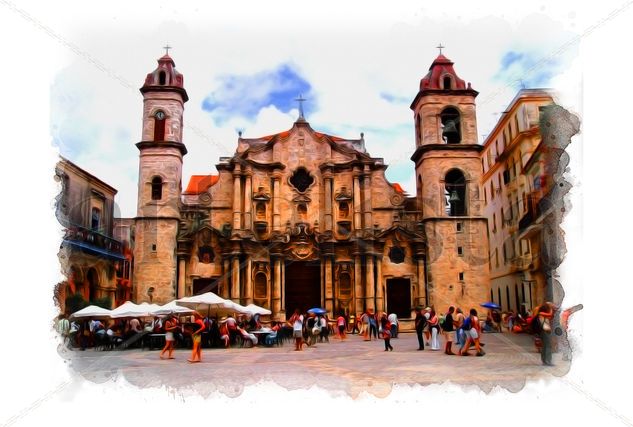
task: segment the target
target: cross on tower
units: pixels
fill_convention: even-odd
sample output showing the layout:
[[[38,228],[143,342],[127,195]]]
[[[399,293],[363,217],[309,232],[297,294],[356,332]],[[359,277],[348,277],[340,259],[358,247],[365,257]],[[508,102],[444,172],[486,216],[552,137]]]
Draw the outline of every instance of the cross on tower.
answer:
[[[305,102],[307,100],[303,98],[301,94],[300,94],[298,98],[295,99],[295,101],[299,102],[299,119],[304,119],[303,102]]]
[[[446,47],[444,46],[440,43],[436,48],[440,49],[439,50],[439,54],[441,55],[442,53],[442,49]]]
[[[173,48],[167,44],[167,45],[163,47],[166,51],[166,54],[168,57],[169,53],[169,49]]]

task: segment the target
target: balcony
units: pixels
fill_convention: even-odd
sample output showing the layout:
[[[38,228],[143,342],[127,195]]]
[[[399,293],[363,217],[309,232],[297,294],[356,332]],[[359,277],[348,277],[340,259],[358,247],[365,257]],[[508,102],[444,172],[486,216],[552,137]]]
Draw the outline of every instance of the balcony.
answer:
[[[63,244],[67,244],[75,248],[90,254],[118,260],[125,260],[123,253],[123,247],[121,242],[98,232],[81,226],[72,226],[67,228],[63,240]]]

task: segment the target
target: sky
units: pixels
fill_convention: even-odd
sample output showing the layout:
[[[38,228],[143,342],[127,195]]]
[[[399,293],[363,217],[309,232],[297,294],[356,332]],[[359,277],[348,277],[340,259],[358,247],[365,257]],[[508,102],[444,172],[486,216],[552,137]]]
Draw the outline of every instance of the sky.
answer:
[[[192,174],[214,174],[220,156],[231,156],[236,150],[238,130],[246,137],[256,137],[288,130],[298,116],[296,97],[303,94],[305,116],[315,130],[355,140],[363,132],[370,155],[386,159],[388,180],[399,183],[411,194],[415,194],[414,166],[410,158],[415,146],[412,112],[409,107],[441,44],[445,55],[455,62],[455,71],[481,94],[477,97],[479,142],[480,144],[520,88],[557,87],[573,67],[577,67],[578,43],[568,43],[579,35],[575,10],[553,12],[543,5],[513,14],[476,10],[447,14],[406,2],[399,8],[314,8],[299,15],[292,10],[258,19],[232,7],[216,13],[211,7],[164,6],[153,19],[138,23],[116,11],[70,23],[63,33],[82,53],[66,51],[52,83],[50,100],[52,145],[64,156],[118,189],[116,214],[127,218],[135,216],[138,172],[138,151],[134,144],[140,140],[142,96],[138,90],[168,43],[177,69],[182,73],[190,100],[185,105],[183,141],[190,152],[184,159],[183,186]],[[349,21],[348,11],[357,17]]]
[[[201,422],[203,415],[235,422],[238,413],[260,425],[276,425],[294,417],[308,423],[306,398],[348,425],[365,422],[388,425],[416,421],[428,424],[461,423],[468,414],[479,422],[510,422],[514,426],[531,426],[543,419],[548,424],[580,425],[590,419],[604,426],[633,424],[627,377],[631,344],[621,335],[630,321],[630,233],[626,193],[633,149],[627,129],[633,86],[627,80],[633,66],[627,40],[633,39],[633,1],[561,2],[454,1],[434,4],[404,1],[395,6],[380,2],[267,2],[244,0],[220,7],[200,2],[154,1],[147,3],[113,0],[98,6],[86,1],[0,1],[0,33],[2,37],[1,102],[3,208],[0,212],[4,243],[1,335],[11,339],[0,357],[0,375],[4,383],[0,419],[2,425],[41,425],[53,419],[90,419],[91,425],[111,425],[121,418],[128,424]],[[487,396],[475,388],[450,386],[396,387],[387,398],[332,399],[323,390],[284,392],[261,383],[247,388],[241,398],[185,396],[160,388],[138,390],[121,379],[98,384],[79,379],[57,353],[51,319],[58,313],[51,298],[53,285],[63,279],[57,254],[62,232],[52,210],[59,185],[53,179],[53,166],[60,153],[117,188],[121,215],[134,216],[138,153],[134,144],[140,139],[142,98],[138,90],[169,42],[178,70],[183,73],[190,100],[186,105],[184,137],[188,148],[183,175],[213,173],[218,157],[234,153],[238,128],[250,137],[289,129],[298,114],[288,97],[304,94],[307,118],[314,129],[352,138],[364,131],[368,152],[389,162],[388,177],[410,189],[413,130],[409,105],[441,42],[460,76],[478,90],[478,131],[481,140],[519,88],[548,85],[558,90],[560,103],[581,117],[581,133],[571,141],[567,177],[573,184],[564,225],[567,248],[565,261],[557,273],[566,291],[564,305],[584,304],[571,323],[576,348],[571,371],[566,377],[528,384],[519,394],[497,389]],[[268,414],[282,402],[287,413],[256,418],[254,414]],[[15,318],[29,326],[23,333],[15,329]],[[95,417],[95,406],[115,416]]]

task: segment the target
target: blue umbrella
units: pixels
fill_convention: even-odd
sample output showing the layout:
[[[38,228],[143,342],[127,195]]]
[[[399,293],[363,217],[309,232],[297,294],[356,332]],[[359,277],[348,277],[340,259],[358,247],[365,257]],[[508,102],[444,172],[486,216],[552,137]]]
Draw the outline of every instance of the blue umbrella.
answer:
[[[316,308],[312,308],[307,311],[308,313],[320,315],[327,313],[327,310],[326,310],[322,308],[314,307]]]
[[[487,302],[485,303],[480,304],[482,307],[490,309],[494,309],[498,310],[502,308],[494,302]]]

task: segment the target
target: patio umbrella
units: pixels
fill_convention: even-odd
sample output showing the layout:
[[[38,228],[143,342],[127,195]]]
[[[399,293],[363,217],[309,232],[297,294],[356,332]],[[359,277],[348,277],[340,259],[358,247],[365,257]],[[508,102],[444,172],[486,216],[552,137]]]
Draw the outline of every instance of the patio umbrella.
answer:
[[[232,302],[227,303],[227,301],[212,292],[208,292],[203,294],[182,298],[175,300],[176,304],[182,306],[193,309],[200,312],[206,311],[210,317],[211,309],[232,308]]]
[[[490,309],[500,310],[501,308],[500,306],[493,302],[487,302],[480,304],[482,307]]]
[[[111,310],[105,309],[94,305],[90,305],[70,315],[70,319],[85,318],[106,318],[110,316]]]
[[[114,309],[110,312],[110,317],[113,318],[138,317],[146,316],[148,311],[144,308],[130,301],[126,301],[125,303],[118,307]]]
[[[250,304],[245,307],[251,314],[269,315],[273,313],[269,310],[254,304]]]
[[[316,308],[312,308],[307,311],[308,313],[320,315],[327,313],[327,310],[323,309],[324,308],[314,307]]]
[[[175,300],[169,303],[165,304],[157,309],[151,314],[156,315],[162,315],[175,314],[184,315],[193,313],[194,311],[193,309],[178,305]]]
[[[144,302],[139,305],[139,308],[146,314],[139,316],[142,317],[151,317],[156,315],[153,313],[161,307],[157,304]]]

